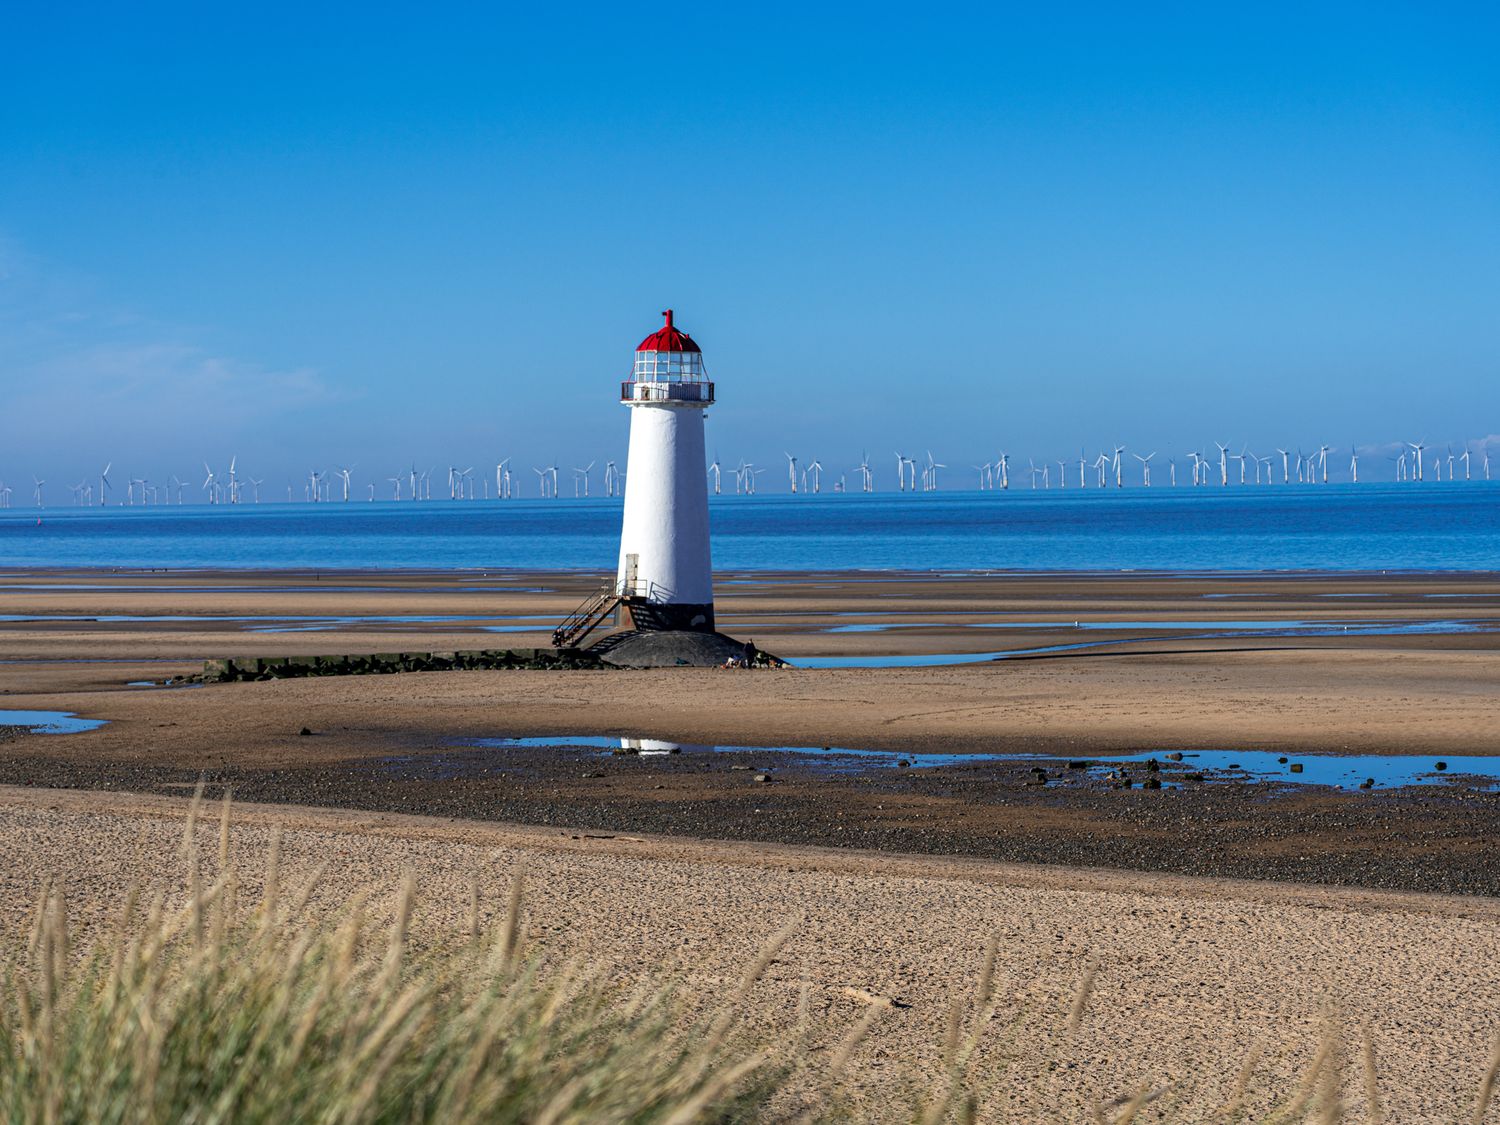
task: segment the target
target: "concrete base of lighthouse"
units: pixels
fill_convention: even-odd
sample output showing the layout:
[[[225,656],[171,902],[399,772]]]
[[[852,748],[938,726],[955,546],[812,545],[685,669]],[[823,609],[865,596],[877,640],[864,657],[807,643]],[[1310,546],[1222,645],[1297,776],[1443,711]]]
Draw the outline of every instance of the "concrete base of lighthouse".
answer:
[[[607,636],[590,648],[605,664],[627,668],[697,667],[723,667],[730,664],[751,667],[780,667],[784,662],[757,649],[753,644],[712,631],[690,630],[615,633]]]

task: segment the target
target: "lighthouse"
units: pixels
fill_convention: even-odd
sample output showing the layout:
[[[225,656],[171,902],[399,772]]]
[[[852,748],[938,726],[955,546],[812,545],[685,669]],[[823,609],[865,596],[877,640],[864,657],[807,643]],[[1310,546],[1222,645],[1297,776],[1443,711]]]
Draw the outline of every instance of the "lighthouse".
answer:
[[[692,338],[675,326],[671,309],[664,311],[664,326],[645,338],[636,349],[631,377],[621,384],[621,402],[630,410],[630,433],[620,552],[615,593],[637,631],[715,631],[704,431],[705,410],[715,402],[714,384],[707,377],[701,350]]]

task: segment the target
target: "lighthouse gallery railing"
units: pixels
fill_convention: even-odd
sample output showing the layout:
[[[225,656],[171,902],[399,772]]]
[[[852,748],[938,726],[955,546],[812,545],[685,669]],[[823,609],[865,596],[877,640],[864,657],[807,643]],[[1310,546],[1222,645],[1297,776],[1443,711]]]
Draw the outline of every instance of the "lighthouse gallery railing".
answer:
[[[715,399],[715,385],[712,381],[682,382],[669,382],[625,380],[621,386],[621,401],[626,402],[656,402],[675,401],[713,403]]]

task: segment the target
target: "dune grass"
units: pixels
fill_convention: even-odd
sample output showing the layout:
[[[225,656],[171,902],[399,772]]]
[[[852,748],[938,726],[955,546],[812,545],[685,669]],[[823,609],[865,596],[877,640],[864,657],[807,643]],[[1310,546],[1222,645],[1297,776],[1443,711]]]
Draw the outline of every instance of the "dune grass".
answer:
[[[370,905],[392,888],[374,888],[332,912],[307,909],[319,879],[283,888],[274,840],[260,899],[241,903],[231,857],[228,801],[221,811],[215,880],[199,880],[196,797],[182,839],[189,886],[174,899],[133,893],[112,931],[73,949],[63,888],[45,887],[29,934],[0,956],[0,1118],[15,1123],[155,1123],[578,1122],[818,1121],[856,1119],[874,1113],[845,1096],[859,1081],[849,1070],[868,1031],[890,1011],[873,995],[848,1026],[809,1028],[805,993],[796,1032],[770,1045],[757,1038],[749,1005],[756,985],[793,933],[791,924],[767,943],[735,989],[708,1007],[658,979],[624,987],[584,962],[548,963],[525,940],[521,873],[516,873],[505,909],[484,925],[476,888],[466,931],[419,949],[409,935],[415,895],[410,879],[398,889],[393,913]],[[1230,1094],[1214,1118],[1222,1122],[1384,1121],[1374,1048],[1367,1032],[1345,1037],[1333,1020],[1299,1080],[1271,1092],[1255,1081],[1261,1060],[1254,1051],[1224,1087]],[[998,941],[990,940],[975,993],[951,1007],[940,1072],[878,1115],[927,1124],[986,1117],[985,1104],[1006,1078],[1003,1066],[975,1074],[982,1043],[1015,1032],[1025,1021],[994,988]],[[1102,1125],[1185,1119],[1177,1088],[1147,1084],[1082,1110],[1079,1119]],[[1090,966],[1055,1015],[1063,1050],[1088,1017],[1097,969]],[[1485,1121],[1500,1080],[1499,1044],[1479,1078],[1469,1121]]]
[[[201,886],[195,854],[187,900],[170,909],[162,895],[146,903],[134,892],[114,932],[88,950],[71,950],[63,890],[50,885],[43,893],[29,938],[4,961],[0,1021],[0,1118],[12,1122],[466,1122],[670,1122],[749,1119],[762,1107],[792,1069],[790,1052],[761,1049],[747,1041],[738,1024],[743,997],[785,938],[774,941],[721,1010],[684,1024],[680,997],[657,982],[626,992],[577,964],[549,970],[523,950],[519,874],[506,912],[488,928],[478,925],[477,898],[468,935],[426,951],[413,950],[408,933],[414,895],[410,881],[400,888],[393,922],[374,928],[364,895],[325,922],[304,910],[317,880],[285,892],[279,885],[274,851],[262,899],[241,909],[229,859],[227,803],[222,818],[220,879]]]

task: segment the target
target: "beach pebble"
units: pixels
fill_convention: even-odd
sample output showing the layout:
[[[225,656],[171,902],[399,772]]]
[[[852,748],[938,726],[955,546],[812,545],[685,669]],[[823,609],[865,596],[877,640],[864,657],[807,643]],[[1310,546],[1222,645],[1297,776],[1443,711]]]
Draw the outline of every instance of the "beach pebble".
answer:
[[[1174,762],[1179,762],[1183,760],[1183,754],[1180,752],[1173,752],[1166,755],[1167,759]]]
[[[769,774],[763,773],[755,775],[753,780],[757,783],[768,783],[772,780]]]
[[[1290,773],[1302,773],[1304,769],[1303,763],[1292,763],[1289,767]]]

